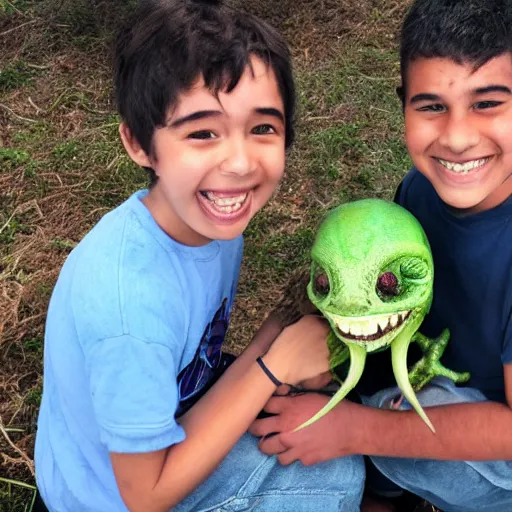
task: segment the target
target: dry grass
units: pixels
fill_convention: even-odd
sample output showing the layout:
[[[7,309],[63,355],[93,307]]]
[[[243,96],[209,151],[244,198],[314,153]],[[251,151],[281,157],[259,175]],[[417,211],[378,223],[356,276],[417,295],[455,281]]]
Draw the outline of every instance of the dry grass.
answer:
[[[45,314],[53,285],[67,253],[102,215],[145,184],[145,175],[131,164],[122,151],[117,135],[117,119],[111,99],[109,36],[129,2],[110,0],[0,0],[0,229],[0,476],[32,484],[34,431],[42,386],[42,355]],[[292,47],[300,90],[299,140],[290,155],[287,174],[276,197],[254,221],[247,234],[247,249],[229,343],[235,352],[245,346],[294,269],[307,262],[309,246],[319,218],[335,203],[365,196],[391,197],[392,190],[409,165],[401,140],[401,112],[393,93],[398,81],[395,36],[406,5],[398,0],[235,0],[246,9],[265,18],[284,32]],[[32,491],[0,486],[0,511],[26,510]]]

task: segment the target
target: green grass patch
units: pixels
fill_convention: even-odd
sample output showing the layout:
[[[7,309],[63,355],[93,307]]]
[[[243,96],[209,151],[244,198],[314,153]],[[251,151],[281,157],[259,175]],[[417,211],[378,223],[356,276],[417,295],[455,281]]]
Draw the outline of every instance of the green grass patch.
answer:
[[[30,68],[24,61],[18,60],[4,66],[0,71],[0,92],[5,93],[28,85],[32,83],[34,74],[35,74],[34,69]]]
[[[18,234],[29,234],[31,231],[31,227],[27,224],[23,223],[17,216],[13,216],[2,223],[2,216],[0,213],[0,222],[3,229],[0,233],[0,245],[9,245],[13,243],[15,239]]]
[[[14,169],[28,161],[30,159],[30,155],[25,151],[20,149],[6,148],[0,148],[0,167],[5,171]]]
[[[22,344],[25,349],[29,352],[39,354],[41,354],[43,350],[43,340],[42,336],[38,336],[38,337],[29,338],[22,340]]]
[[[28,8],[30,3],[28,0],[0,0],[0,13],[7,16],[11,15],[25,12]]]
[[[298,228],[293,234],[285,233],[280,233],[276,234],[268,233],[263,233],[258,230],[258,223],[255,222],[246,232],[247,245],[245,257],[252,273],[253,271],[265,276],[265,280],[273,276],[277,278],[286,274],[291,270],[299,267],[307,263],[309,259],[310,250],[314,239],[314,229],[310,227],[304,227]]]
[[[366,154],[368,150],[366,145],[359,136],[361,125],[358,123],[346,123],[330,127],[318,132],[312,133],[308,139],[309,146],[312,152],[309,167],[309,173],[314,176],[320,185],[325,184],[339,177],[340,169],[340,158],[349,158],[354,161],[358,161]]]
[[[0,477],[0,512],[31,512],[32,510],[35,498],[35,487],[32,485],[12,479],[7,479]]]
[[[299,109],[302,113],[312,111],[316,112],[338,106],[342,102],[348,86],[346,72],[344,68],[334,67],[328,67],[330,68],[300,73],[297,76],[297,84],[299,105]]]
[[[35,387],[31,389],[25,394],[24,401],[25,404],[28,405],[39,407],[41,402],[42,396],[42,386],[43,385],[39,384],[35,386]]]
[[[55,130],[49,121],[39,121],[22,130],[15,131],[12,135],[12,140],[14,144],[28,148],[37,148],[43,145],[47,145],[49,141],[51,141],[55,134]]]

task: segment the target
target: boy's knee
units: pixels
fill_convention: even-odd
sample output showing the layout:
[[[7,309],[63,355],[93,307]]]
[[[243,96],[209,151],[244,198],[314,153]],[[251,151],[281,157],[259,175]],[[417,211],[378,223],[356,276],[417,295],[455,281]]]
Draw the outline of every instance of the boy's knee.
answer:
[[[461,403],[468,403],[486,401],[487,399],[483,393],[476,389],[467,387],[458,387],[450,380],[444,377],[437,377],[417,394],[418,400],[423,407]],[[396,402],[401,394],[399,387],[395,387],[380,391],[370,397],[363,397],[363,403],[371,407],[386,409],[392,408],[392,404]],[[406,400],[402,400],[399,410],[404,410],[411,409],[410,405]]]
[[[480,466],[477,470],[474,463],[459,461],[381,457],[371,457],[372,461],[379,471],[397,485],[426,499],[443,510],[448,509],[448,504],[454,510],[474,511],[481,510],[491,511],[512,510],[512,490],[503,487],[499,476],[504,472],[495,465],[500,464],[504,461],[475,463]]]

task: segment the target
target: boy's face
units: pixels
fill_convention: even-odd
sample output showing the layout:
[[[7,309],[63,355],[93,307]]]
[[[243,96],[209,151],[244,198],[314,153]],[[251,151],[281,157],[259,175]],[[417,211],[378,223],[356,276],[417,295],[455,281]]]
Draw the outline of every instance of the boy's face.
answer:
[[[410,62],[406,78],[405,125],[406,144],[414,164],[430,181],[443,201],[454,208],[466,210],[470,213],[491,209],[505,200],[512,192],[512,87],[512,55],[504,54],[489,61],[475,71],[472,64],[459,64],[448,58],[421,58]]]
[[[155,219],[168,234],[185,245],[200,246],[214,239],[232,239],[242,233],[250,220],[269,199],[283,176],[285,164],[285,135],[284,106],[273,71],[260,60],[252,58],[252,70],[246,69],[238,84],[229,94],[221,91],[216,98],[205,86],[201,78],[191,90],[183,92],[175,109],[168,117],[167,126],[156,130],[153,138],[154,158],[147,157],[147,162],[135,160],[140,164],[152,167],[159,179],[144,200]]]

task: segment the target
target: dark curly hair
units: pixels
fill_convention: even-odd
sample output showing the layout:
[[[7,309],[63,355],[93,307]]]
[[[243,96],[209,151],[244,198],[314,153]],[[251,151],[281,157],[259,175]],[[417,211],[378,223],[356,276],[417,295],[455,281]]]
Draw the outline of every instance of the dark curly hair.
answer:
[[[257,56],[274,71],[285,109],[285,140],[287,149],[294,139],[295,91],[290,52],[287,43],[277,31],[260,19],[226,6],[220,1],[180,0],[143,0],[118,37],[115,55],[115,87],[117,106],[121,117],[146,154],[153,155],[152,140],[155,129],[164,125],[168,113],[176,106],[180,93],[189,89],[201,75],[206,85],[215,94],[221,91],[229,92],[235,88],[252,56]],[[153,169],[149,169],[152,186],[157,181]]]

